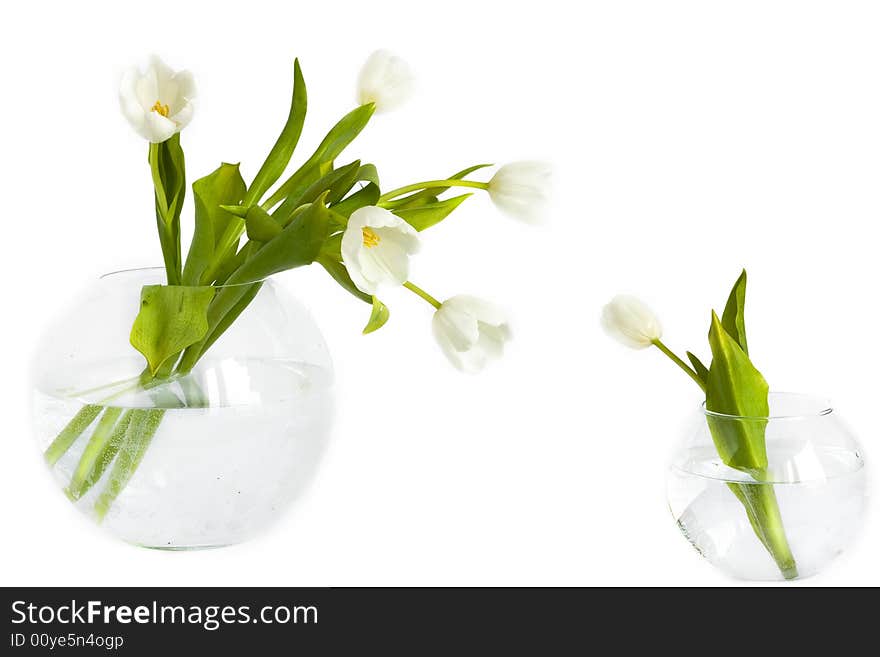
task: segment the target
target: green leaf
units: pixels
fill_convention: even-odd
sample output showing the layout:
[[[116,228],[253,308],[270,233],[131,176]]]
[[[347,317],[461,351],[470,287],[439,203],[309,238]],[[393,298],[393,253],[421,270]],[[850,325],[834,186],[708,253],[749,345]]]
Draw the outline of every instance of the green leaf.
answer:
[[[765,443],[764,430],[769,413],[768,384],[739,345],[724,329],[717,315],[713,312],[709,340],[713,357],[707,381],[706,407],[709,412],[738,417],[735,419],[708,416],[709,425],[718,454],[726,465],[761,477],[768,464]]]
[[[322,176],[321,167],[333,161],[357,136],[367,124],[375,109],[373,104],[367,104],[354,109],[342,118],[328,133],[311,157],[289,178],[279,187],[263,205],[264,209],[270,210],[284,199],[295,193],[299,193],[315,180]]]
[[[747,279],[747,271],[743,270],[733,287],[722,315],[721,323],[726,332],[737,342],[744,352],[748,355],[748,349],[746,335],[744,313]]]
[[[711,412],[707,417],[708,425],[719,456],[727,466],[749,473],[757,482],[766,481],[768,463],[765,434],[767,419],[769,415],[768,384],[752,363],[747,353],[744,314],[746,275],[744,270],[733,288],[725,309],[723,321],[713,311],[709,339],[713,357],[707,382],[706,409]],[[774,560],[786,580],[798,576],[797,566],[788,542],[773,485],[766,484],[744,484],[731,482],[727,485],[743,506],[755,534]],[[713,416],[711,413],[719,413],[729,417]]]
[[[345,218],[349,218],[354,211],[362,207],[370,206],[378,203],[381,193],[379,186],[371,182],[366,186],[342,200],[335,205],[331,206],[335,213]]]
[[[240,230],[242,221],[222,208],[226,205],[237,205],[243,198],[246,188],[237,165],[223,163],[220,167],[210,174],[194,182],[192,186],[195,206],[195,229],[183,272],[182,283],[189,286],[199,285],[204,274],[215,255],[217,244],[230,225],[236,230]]]
[[[237,217],[244,219],[247,215],[248,208],[242,205],[220,205],[221,209]]]
[[[243,289],[237,291],[239,298],[229,311],[224,314],[222,318],[211,330],[200,349],[200,353],[204,354],[217,339],[228,329],[247,307],[259,292],[262,287],[262,282],[246,285],[239,285],[234,287]]]
[[[268,242],[278,235],[282,232],[282,228],[272,216],[259,206],[253,206],[249,208],[246,217],[246,227],[248,238],[255,241],[262,242]]]
[[[180,284],[182,273],[180,234],[180,223],[179,219],[185,196],[185,160],[178,133],[164,142],[157,144],[150,144],[148,159],[155,190],[155,210],[158,230],[168,282],[170,284]]]
[[[255,177],[243,201],[243,205],[247,207],[259,202],[263,195],[278,179],[284,171],[290,161],[299,139],[303,128],[307,107],[307,97],[306,88],[298,60],[294,60],[294,84],[291,105],[287,121],[282,131],[264,163]]]
[[[350,277],[344,264],[326,254],[322,254],[317,261],[330,275],[338,284],[354,296],[359,299],[367,303],[373,303],[373,297],[358,289]]]
[[[462,195],[412,208],[397,209],[392,212],[403,219],[419,232],[435,225],[444,219],[472,194],[464,194]]]
[[[155,374],[167,359],[204,338],[208,330],[207,311],[216,291],[212,287],[148,285],[142,289],[140,311],[133,325],[130,338],[131,345],[146,357],[151,374]]]
[[[295,210],[303,205],[314,202],[320,195],[326,192],[328,204],[334,203],[342,199],[355,183],[360,169],[360,161],[355,161],[337,169],[332,169],[313,183],[300,194],[289,196],[275,211],[272,216],[280,225],[286,225]]]
[[[373,295],[372,300],[372,312],[367,324],[362,331],[364,335],[374,332],[383,326],[388,320],[390,316],[390,312],[386,305]]]
[[[358,172],[356,180],[375,184],[379,188],[380,183],[378,171],[375,165],[368,163],[361,166]]]
[[[440,188],[432,188],[420,191],[400,198],[393,201],[384,202],[382,206],[391,209],[417,207],[424,204],[436,202],[438,196],[444,193],[450,189],[449,187],[442,187]],[[488,167],[493,166],[493,164],[478,164],[459,171],[447,178],[451,180],[459,180],[476,171]]]
[[[688,351],[686,353],[696,373],[703,383],[705,384],[708,378],[709,371],[696,355]]]
[[[227,281],[227,285],[260,281],[273,274],[314,262],[328,236],[331,214],[324,204],[326,194],[314,202],[304,207],[302,211],[298,212],[292,222],[233,273]]]

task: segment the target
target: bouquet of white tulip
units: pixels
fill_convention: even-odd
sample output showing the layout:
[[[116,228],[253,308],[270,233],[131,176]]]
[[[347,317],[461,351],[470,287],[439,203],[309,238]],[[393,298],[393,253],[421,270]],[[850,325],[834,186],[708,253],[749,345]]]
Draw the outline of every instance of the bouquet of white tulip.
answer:
[[[744,270],[732,289],[721,318],[712,312],[709,339],[713,361],[707,368],[695,354],[686,352],[690,365],[663,344],[661,325],[654,313],[638,299],[624,295],[616,296],[603,310],[601,323],[609,335],[629,347],[637,349],[656,347],[668,357],[694,381],[705,395],[708,425],[717,452],[724,465],[748,474],[757,485],[730,482],[726,485],[743,506],[754,533],[772,557],[786,580],[798,577],[797,566],[786,536],[773,485],[769,483],[765,430],[769,413],[768,384],[749,358],[744,319],[744,310],[747,278]],[[744,421],[730,423],[719,421],[719,417],[737,417]]]
[[[278,186],[270,191],[289,165],[303,128],[307,103],[306,88],[298,60],[294,64],[293,94],[288,119],[267,158],[248,185],[236,164],[225,164],[192,184],[195,212],[193,237],[185,259],[181,250],[180,221],[186,190],[186,172],[180,132],[193,118],[195,83],[186,71],[175,72],[154,56],[146,69],[125,74],[120,89],[121,110],[136,132],[150,142],[148,158],[154,189],[155,213],[168,284],[143,287],[139,312],[131,331],[131,345],[145,357],[147,367],[133,385],[163,399],[156,409],[124,409],[87,404],[60,433],[44,454],[53,465],[88,428],[97,424],[66,492],[77,501],[111,469],[103,491],[97,498],[95,510],[101,519],[133,474],[169,407],[200,407],[205,401],[197,381],[188,375],[213,344],[247,308],[269,275],[317,262],[340,286],[373,308],[363,333],[375,332],[389,320],[389,310],[376,295],[387,286],[404,286],[434,307],[433,330],[441,349],[455,367],[473,372],[501,354],[510,333],[504,314],[486,301],[459,295],[442,303],[409,280],[410,258],[418,251],[422,232],[444,220],[472,194],[443,197],[452,187],[485,190],[503,211],[528,220],[538,215],[545,197],[548,169],[537,163],[518,163],[501,167],[487,183],[468,176],[491,165],[474,165],[445,178],[412,184],[382,193],[377,166],[357,160],[338,166],[336,160],[367,124],[373,113],[398,107],[410,92],[412,76],[405,62],[381,50],[368,59],[359,77],[358,105],[334,125],[313,153]],[[180,396],[168,384],[177,382]]]

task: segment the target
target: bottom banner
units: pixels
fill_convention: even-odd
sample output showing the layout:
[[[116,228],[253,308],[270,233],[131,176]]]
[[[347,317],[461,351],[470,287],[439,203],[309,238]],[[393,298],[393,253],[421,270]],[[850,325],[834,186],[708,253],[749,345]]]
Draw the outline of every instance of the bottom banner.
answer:
[[[721,644],[751,646],[759,636],[766,651],[776,642],[790,650],[800,637],[809,637],[811,648],[818,648],[822,628],[832,629],[845,608],[847,627],[858,626],[848,592],[772,589],[584,589],[504,588],[496,589],[426,588],[3,588],[5,636],[0,641],[0,654],[183,654],[191,650],[216,650],[226,654],[257,649],[259,655],[270,649],[303,654],[335,654],[342,650],[415,655],[441,650],[454,653],[488,652],[506,648],[533,654],[565,654],[598,650],[599,654],[621,654],[650,645],[655,649],[703,649],[712,644],[695,642],[715,636]]]

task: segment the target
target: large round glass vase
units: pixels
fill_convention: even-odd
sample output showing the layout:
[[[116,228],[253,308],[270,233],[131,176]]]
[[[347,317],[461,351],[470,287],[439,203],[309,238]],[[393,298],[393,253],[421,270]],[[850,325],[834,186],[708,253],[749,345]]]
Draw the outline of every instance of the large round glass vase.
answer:
[[[278,519],[312,479],[329,436],[332,413],[332,364],[322,335],[306,309],[272,280],[250,286],[247,296],[253,299],[185,377],[172,375],[162,384],[143,384],[145,360],[128,342],[144,286],[165,283],[161,268],[110,273],[91,285],[45,335],[38,348],[34,371],[34,424],[39,445],[59,485],[76,508],[94,518],[106,530],[128,542],[147,547],[167,549],[192,549],[225,546],[246,540]]]
[[[826,401],[815,397],[771,392],[769,417],[749,418],[711,413],[703,408],[672,459],[667,478],[668,505],[682,533],[703,557],[728,575],[744,580],[777,580],[803,578],[820,572],[850,545],[862,525],[867,500],[865,467],[859,442]],[[721,437],[763,436],[767,459],[766,468],[748,470],[727,466],[718,453],[716,442]]]

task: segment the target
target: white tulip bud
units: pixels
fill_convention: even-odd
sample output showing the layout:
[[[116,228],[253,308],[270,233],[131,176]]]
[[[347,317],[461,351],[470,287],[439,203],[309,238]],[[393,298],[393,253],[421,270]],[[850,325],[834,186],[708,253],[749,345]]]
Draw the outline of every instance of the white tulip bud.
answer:
[[[476,372],[484,368],[489,361],[502,356],[504,344],[512,337],[507,319],[502,311],[492,304],[476,297],[461,295],[446,300],[435,312],[432,323],[435,338],[450,362],[458,369],[467,372]]]
[[[496,206],[513,218],[529,221],[533,221],[539,218],[547,203],[549,192],[551,169],[546,163],[530,161],[512,163],[502,166],[488,183],[488,193]]]
[[[414,77],[409,66],[405,61],[385,50],[377,50],[367,59],[359,75],[357,95],[359,104],[375,103],[376,112],[385,112],[393,110],[405,103],[412,94],[414,83]]]
[[[627,295],[618,295],[603,308],[601,323],[607,334],[627,346],[636,349],[642,349],[650,346],[662,337],[662,328],[659,320],[650,308],[637,298]]]

